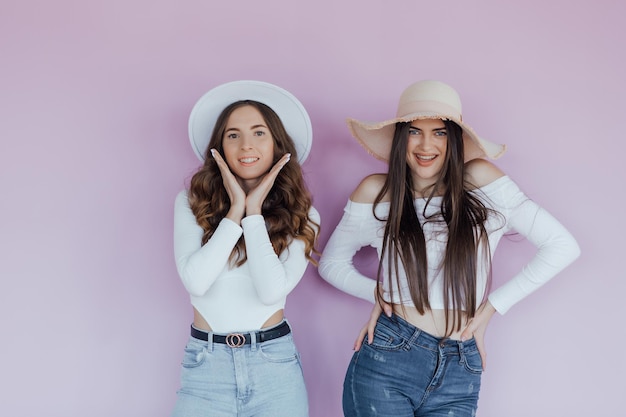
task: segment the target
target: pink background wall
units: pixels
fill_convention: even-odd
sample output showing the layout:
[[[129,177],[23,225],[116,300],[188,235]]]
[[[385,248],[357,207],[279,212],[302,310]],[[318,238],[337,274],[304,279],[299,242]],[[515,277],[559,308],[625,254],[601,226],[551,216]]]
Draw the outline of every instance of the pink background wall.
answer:
[[[201,94],[220,83],[238,79],[256,79],[275,83],[293,92],[309,110],[314,130],[314,146],[304,169],[323,220],[322,247],[338,220],[348,195],[365,174],[385,170],[350,138],[344,118],[378,119],[393,115],[400,91],[411,82],[427,78],[444,80],[459,89],[465,106],[464,117],[483,137],[509,144],[509,153],[497,162],[530,195],[559,218],[579,240],[584,253],[574,266],[504,316],[495,316],[487,336],[489,362],[485,373],[479,415],[488,417],[620,415],[626,362],[622,359],[625,280],[623,256],[624,129],[626,59],[624,51],[626,5],[618,0],[438,1],[397,0],[295,1],[118,0],[94,1],[3,0],[0,4],[0,330],[0,414],[8,416],[167,416],[175,399],[180,361],[191,318],[187,295],[177,277],[172,254],[173,197],[199,165],[186,139],[187,115]],[[371,306],[331,288],[311,266],[287,305],[301,353],[314,417],[340,416],[341,386],[355,336]],[[506,280],[533,254],[527,243],[509,239],[499,247],[494,271],[497,283]]]

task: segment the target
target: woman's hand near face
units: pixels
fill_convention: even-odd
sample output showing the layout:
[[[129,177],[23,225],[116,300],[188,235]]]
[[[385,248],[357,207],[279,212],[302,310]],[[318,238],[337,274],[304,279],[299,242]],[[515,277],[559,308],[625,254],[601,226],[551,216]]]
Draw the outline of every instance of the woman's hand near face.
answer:
[[[256,214],[261,214],[262,204],[269,193],[280,171],[290,160],[290,154],[285,154],[262,179],[256,187],[249,191],[247,195],[241,186],[223,158],[216,150],[212,149],[211,152],[220,170],[223,179],[223,183],[229,197],[231,205],[230,209],[226,216],[228,218],[239,224],[244,216]]]
[[[215,149],[211,149],[211,153],[217,164],[223,179],[223,183],[230,201],[230,209],[226,216],[226,217],[238,224],[240,224],[241,220],[244,216],[246,207],[246,195],[244,191],[234,175],[220,154]]]
[[[275,181],[281,169],[289,162],[291,155],[286,153],[272,168],[263,178],[255,188],[249,191],[245,199],[245,215],[247,216],[257,214],[261,214],[262,205],[274,184]]]

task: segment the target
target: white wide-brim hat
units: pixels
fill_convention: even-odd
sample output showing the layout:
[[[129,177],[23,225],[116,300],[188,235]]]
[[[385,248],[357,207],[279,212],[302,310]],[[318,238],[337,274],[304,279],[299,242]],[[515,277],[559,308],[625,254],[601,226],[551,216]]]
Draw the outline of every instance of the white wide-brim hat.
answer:
[[[395,129],[396,122],[409,122],[420,119],[439,119],[453,121],[463,129],[464,151],[464,157],[465,161],[481,157],[496,159],[504,154],[507,146],[487,141],[476,134],[472,128],[463,121],[461,101],[457,92],[450,86],[442,82],[429,80],[414,83],[405,89],[400,98],[397,112],[395,118],[376,123],[364,122],[349,118],[347,122],[352,134],[369,153],[378,159],[388,162]]]
[[[192,148],[198,158],[203,161],[217,119],[221,112],[229,105],[237,101],[246,100],[253,100],[264,104],[271,108],[278,116],[283,124],[287,133],[294,141],[299,163],[304,162],[310,151],[312,144],[312,125],[308,114],[301,102],[289,92],[275,85],[265,82],[250,80],[240,80],[219,85],[206,93],[198,100],[191,112],[189,119],[189,136]]]

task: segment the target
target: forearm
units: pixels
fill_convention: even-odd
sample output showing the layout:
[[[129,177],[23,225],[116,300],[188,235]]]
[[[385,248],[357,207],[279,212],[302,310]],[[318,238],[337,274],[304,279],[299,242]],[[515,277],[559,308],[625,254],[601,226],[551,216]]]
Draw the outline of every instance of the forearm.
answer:
[[[542,286],[574,261],[580,254],[580,249],[575,239],[564,226],[546,211],[538,206],[533,201],[529,201],[515,213],[511,221],[515,229],[537,247],[537,252],[531,261],[517,274],[510,280],[489,295],[489,300],[500,314],[504,314],[512,306]]]
[[[198,225],[195,217],[189,207],[186,193],[182,192],[176,198],[174,214],[174,253],[177,270],[186,289],[193,295],[200,296],[206,292],[228,264],[230,255],[241,235],[241,227],[226,218],[222,220],[207,243],[202,246],[203,229]]]
[[[304,251],[304,242],[295,238],[279,257],[274,250],[266,228],[264,218],[260,215],[253,215],[242,218],[242,224],[249,266],[252,276],[252,280],[260,300],[266,304],[274,304],[293,290],[302,277],[308,264]]]

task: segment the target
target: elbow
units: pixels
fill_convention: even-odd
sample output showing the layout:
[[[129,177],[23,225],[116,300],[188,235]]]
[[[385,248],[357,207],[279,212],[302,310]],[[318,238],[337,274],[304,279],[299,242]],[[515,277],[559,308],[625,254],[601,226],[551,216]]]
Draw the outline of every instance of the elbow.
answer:
[[[332,262],[326,257],[322,254],[318,264],[318,272],[319,274],[324,280],[328,281],[329,275],[330,275],[330,271],[332,268]]]
[[[322,278],[326,280],[326,274],[328,266],[328,264],[323,260],[325,259],[321,258],[318,263],[318,268],[317,266],[318,272],[318,273]]]
[[[553,265],[554,268],[558,271],[563,269],[572,264],[581,254],[581,250],[576,240],[570,235],[553,242],[551,249],[546,246],[545,258],[546,262]]]
[[[178,271],[182,282],[185,288],[189,294],[196,297],[200,297],[204,295],[208,290],[211,284],[204,280],[198,279],[194,273],[187,268]]]
[[[282,263],[278,263],[272,268],[263,268],[261,264],[253,263],[248,259],[252,279],[252,283],[255,289],[258,299],[263,305],[270,306],[284,301],[286,297],[295,286],[305,271],[297,272],[293,270],[286,270]],[[294,279],[297,274],[298,279]]]
[[[207,291],[199,289],[193,288],[191,288],[187,287],[187,290],[190,295],[196,297],[202,297],[206,292]]]
[[[339,289],[344,290],[342,284],[347,276],[352,272],[351,264],[346,264],[341,262],[337,262],[322,256],[318,266],[318,273],[328,283]]]
[[[255,286],[258,299],[263,305],[268,306],[274,305],[284,300],[291,289],[285,276],[282,275],[271,281],[264,280],[263,277],[259,277],[253,281]]]
[[[282,301],[286,297],[286,293],[277,291],[264,291],[266,292],[259,293],[258,296],[261,303],[267,306],[275,305]]]
[[[568,264],[573,262],[580,257],[581,253],[581,249],[578,243],[574,237],[570,235],[567,240],[564,244],[564,251],[565,255],[569,260]]]
[[[581,249],[578,243],[574,240],[572,245],[571,254],[571,262],[572,262],[579,258],[581,254]]]
[[[208,290],[207,286],[202,285],[198,285],[197,283],[192,280],[186,279],[183,278],[182,280],[185,288],[189,294],[195,297],[200,297],[204,295]]]

